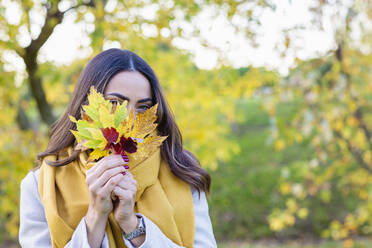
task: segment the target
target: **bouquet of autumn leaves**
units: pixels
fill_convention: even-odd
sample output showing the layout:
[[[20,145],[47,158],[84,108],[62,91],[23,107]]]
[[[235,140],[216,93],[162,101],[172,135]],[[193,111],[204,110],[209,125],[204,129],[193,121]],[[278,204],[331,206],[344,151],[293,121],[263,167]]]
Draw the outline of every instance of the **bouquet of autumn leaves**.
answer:
[[[124,161],[130,166],[136,161],[140,161],[144,159],[157,149],[168,136],[158,136],[156,132],[157,124],[154,123],[157,118],[156,113],[158,104],[156,104],[142,113],[137,113],[134,119],[133,108],[127,117],[127,100],[121,104],[113,105],[109,100],[105,100],[102,94],[97,92],[92,85],[88,97],[89,104],[83,106],[83,110],[82,119],[76,120],[71,114],[69,117],[72,122],[76,123],[77,130],[70,130],[77,140],[78,146],[82,151],[89,149],[94,149],[89,155],[88,161],[92,161],[108,155],[112,153],[121,155]]]

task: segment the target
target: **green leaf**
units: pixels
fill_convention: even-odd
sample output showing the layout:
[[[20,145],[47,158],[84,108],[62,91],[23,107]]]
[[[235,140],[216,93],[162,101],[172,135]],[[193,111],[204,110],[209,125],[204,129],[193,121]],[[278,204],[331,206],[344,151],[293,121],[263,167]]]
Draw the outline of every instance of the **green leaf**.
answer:
[[[98,148],[102,141],[100,140],[89,140],[88,142],[83,145],[88,148],[92,148],[94,149]]]
[[[127,112],[127,101],[122,102],[124,103],[118,105],[115,111],[114,119],[114,123],[116,129],[122,121],[126,118]]]
[[[92,120],[97,122],[100,123],[99,116],[99,112],[98,114],[97,108],[91,105],[85,105],[84,104],[83,109],[86,113]]]
[[[91,127],[91,124],[84,120],[79,120],[77,123],[77,130],[80,134],[80,136],[86,139],[91,139],[92,137],[91,133],[85,128],[87,128]]]

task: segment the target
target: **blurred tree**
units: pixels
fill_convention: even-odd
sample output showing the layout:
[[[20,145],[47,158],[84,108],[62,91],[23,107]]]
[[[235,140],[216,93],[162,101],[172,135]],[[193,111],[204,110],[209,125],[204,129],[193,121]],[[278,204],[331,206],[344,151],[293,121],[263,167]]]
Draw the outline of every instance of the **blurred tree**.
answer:
[[[302,162],[297,169],[297,175],[283,177],[280,192],[287,197],[287,204],[282,208],[276,209],[268,218],[271,228],[277,232],[296,224],[314,228],[317,224],[322,236],[337,239],[346,239],[357,234],[370,234],[372,230],[372,197],[372,127],[371,123],[372,117],[370,112],[372,96],[371,71],[372,56],[370,55],[371,45],[371,32],[370,25],[372,21],[371,10],[372,6],[369,1],[355,1],[339,6],[340,2],[319,1],[319,5],[315,12],[321,16],[330,6],[339,11],[334,11],[335,29],[334,38],[336,47],[325,56],[307,61],[298,61],[298,66],[279,84],[275,86],[273,98],[268,99],[267,110],[272,115],[273,130],[272,134],[279,150],[283,149],[289,144],[293,144],[309,138],[315,150],[314,157],[307,162]],[[290,122],[281,120],[277,115],[277,105],[286,102],[291,102],[297,105],[296,114]],[[320,221],[318,208],[313,208],[314,203],[323,204],[323,214],[328,213],[327,217],[322,216]],[[361,32],[357,38],[353,32]]]
[[[0,37],[0,50],[3,54],[8,51],[15,51],[24,63],[27,74],[27,82],[31,96],[26,101],[33,99],[36,103],[41,122],[51,125],[56,119],[52,104],[48,101],[43,84],[43,77],[40,73],[40,69],[38,57],[41,48],[51,36],[54,30],[69,14],[74,15],[74,23],[83,23],[88,27],[86,31],[90,38],[90,47],[95,54],[101,51],[106,42],[125,39],[129,30],[135,31],[137,35],[142,36],[145,29],[154,29],[157,38],[169,43],[174,37],[191,36],[184,31],[182,26],[184,22],[191,23],[193,17],[197,15],[204,8],[214,8],[216,12],[224,12],[229,20],[237,16],[245,18],[251,17],[253,7],[271,7],[266,1],[260,1],[252,7],[243,1],[228,1],[210,0],[198,3],[193,1],[184,0],[170,1],[145,1],[101,0],[78,1],[64,0],[50,0],[41,2],[29,0],[7,0],[0,2],[0,26],[3,31]],[[21,129],[30,129],[32,125],[23,106],[17,104],[17,123]],[[193,34],[197,36],[198,30],[194,29]],[[161,35],[162,31],[169,34],[165,36]],[[243,26],[244,30],[248,33],[247,26]],[[14,104],[18,101],[16,97]]]

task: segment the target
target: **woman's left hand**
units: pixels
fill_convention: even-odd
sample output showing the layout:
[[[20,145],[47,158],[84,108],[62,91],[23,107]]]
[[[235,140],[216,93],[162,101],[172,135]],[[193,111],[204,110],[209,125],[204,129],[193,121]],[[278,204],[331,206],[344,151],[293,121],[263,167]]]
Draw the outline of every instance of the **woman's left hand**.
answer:
[[[114,194],[117,196],[117,200],[114,203],[114,216],[116,220],[124,232],[128,233],[132,231],[136,228],[138,220],[134,212],[135,198],[137,190],[137,183],[132,174],[127,170],[125,175],[123,175],[123,179],[119,183],[113,190]]]

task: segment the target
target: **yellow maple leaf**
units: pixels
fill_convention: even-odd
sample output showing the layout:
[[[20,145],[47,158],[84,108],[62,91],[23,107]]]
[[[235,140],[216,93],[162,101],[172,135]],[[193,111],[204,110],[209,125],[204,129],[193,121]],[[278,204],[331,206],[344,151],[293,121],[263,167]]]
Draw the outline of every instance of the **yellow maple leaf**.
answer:
[[[126,137],[130,137],[134,136],[132,134],[133,121],[134,115],[132,107],[127,118],[120,123],[117,129],[118,133],[120,138],[123,134]]]
[[[114,114],[111,113],[111,107],[109,106],[103,105],[105,104],[100,104],[98,110],[99,115],[99,119],[103,128],[112,127],[114,127]]]
[[[142,141],[144,142],[138,142],[137,150],[135,153],[131,154],[128,155],[130,159],[131,160],[138,161],[146,157],[154,152],[162,143],[168,136],[162,136],[152,135],[147,137]]]
[[[88,161],[93,161],[105,156],[106,156],[110,153],[109,152],[108,150],[94,149],[89,155]]]
[[[133,129],[130,135],[138,138],[143,138],[155,130],[157,126],[157,124],[153,123],[156,121],[157,117],[156,113],[157,111],[158,103],[157,103],[143,113],[138,113],[135,118],[134,123]]]

